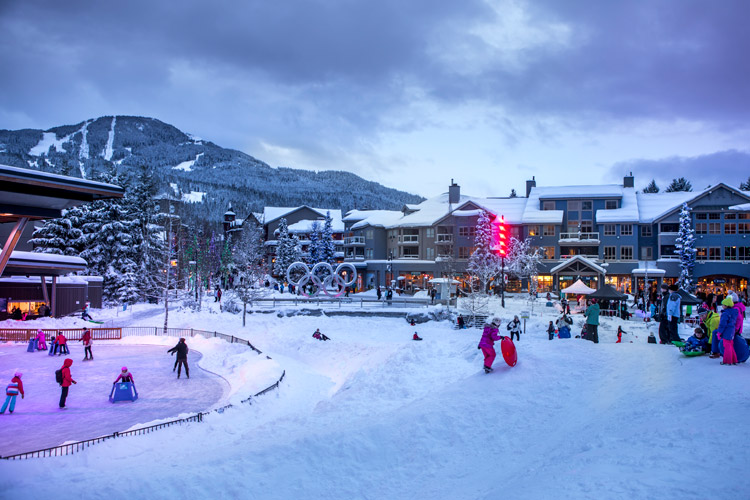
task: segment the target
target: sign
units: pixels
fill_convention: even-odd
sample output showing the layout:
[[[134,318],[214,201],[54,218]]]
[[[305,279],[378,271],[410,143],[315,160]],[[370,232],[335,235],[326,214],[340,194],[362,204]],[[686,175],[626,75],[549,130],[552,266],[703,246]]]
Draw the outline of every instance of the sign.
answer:
[[[520,311],[520,318],[523,319],[529,319],[530,317],[530,312],[528,311]]]
[[[726,283],[726,280],[724,279],[714,279],[713,282],[715,284],[722,284]]]

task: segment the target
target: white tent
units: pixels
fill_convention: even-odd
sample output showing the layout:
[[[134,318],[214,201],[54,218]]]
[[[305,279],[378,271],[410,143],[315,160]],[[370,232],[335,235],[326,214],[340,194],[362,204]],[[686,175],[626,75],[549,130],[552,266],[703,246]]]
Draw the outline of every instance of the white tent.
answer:
[[[587,295],[592,293],[597,290],[590,288],[583,283],[579,278],[574,284],[568,287],[561,290],[562,293],[567,293],[579,295]]]

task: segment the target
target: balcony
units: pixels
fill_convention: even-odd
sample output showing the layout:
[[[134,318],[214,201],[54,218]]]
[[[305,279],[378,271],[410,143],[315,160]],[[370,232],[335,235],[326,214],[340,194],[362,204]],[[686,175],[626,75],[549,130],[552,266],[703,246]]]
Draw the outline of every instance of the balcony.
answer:
[[[350,261],[363,261],[365,260],[365,256],[363,255],[346,255],[345,260]]]
[[[436,234],[435,242],[438,244],[452,244],[453,242],[453,234],[451,233],[449,234]]]
[[[598,254],[578,254],[576,255],[560,255],[560,259],[563,260],[570,259],[574,257],[578,256],[594,261],[598,261],[603,260],[599,258]]]
[[[419,243],[419,236],[417,235],[399,235],[398,242],[400,244],[414,245],[418,245]]]
[[[343,242],[344,246],[348,246],[363,245],[365,244],[365,238],[362,236],[354,236],[352,237],[346,237]]]
[[[599,232],[564,232],[560,234],[559,244],[574,245],[583,245],[598,244],[600,243],[599,236]]]

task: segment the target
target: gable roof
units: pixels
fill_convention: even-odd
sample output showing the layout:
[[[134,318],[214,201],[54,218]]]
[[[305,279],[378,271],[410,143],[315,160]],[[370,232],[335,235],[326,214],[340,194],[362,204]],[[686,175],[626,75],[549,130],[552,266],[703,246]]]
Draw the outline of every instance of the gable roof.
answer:
[[[318,213],[322,219],[325,217],[326,213],[330,211],[331,216],[334,221],[341,221],[341,209],[336,209],[314,208],[306,205],[294,207],[264,207],[263,216],[263,220],[266,225],[278,219],[286,216],[298,210],[306,208]]]

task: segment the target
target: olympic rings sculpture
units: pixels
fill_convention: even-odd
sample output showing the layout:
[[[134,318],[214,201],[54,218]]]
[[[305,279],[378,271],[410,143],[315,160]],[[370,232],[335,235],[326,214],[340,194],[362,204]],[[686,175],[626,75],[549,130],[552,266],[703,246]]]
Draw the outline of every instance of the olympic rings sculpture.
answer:
[[[297,287],[304,296],[309,298],[318,296],[322,290],[328,297],[339,298],[344,293],[346,288],[354,284],[357,278],[357,272],[355,266],[350,263],[341,263],[334,270],[330,263],[324,262],[316,263],[311,270],[305,262],[294,262],[288,268],[286,274],[287,282]],[[343,269],[347,269],[351,270],[351,279],[345,280],[340,273]],[[292,279],[292,270],[297,270],[302,272],[302,276],[296,281]],[[312,294],[308,294],[304,288],[311,282],[316,288]],[[328,288],[335,284],[340,289],[334,296],[329,292]],[[318,275],[321,270],[327,272],[327,275],[322,281]]]

